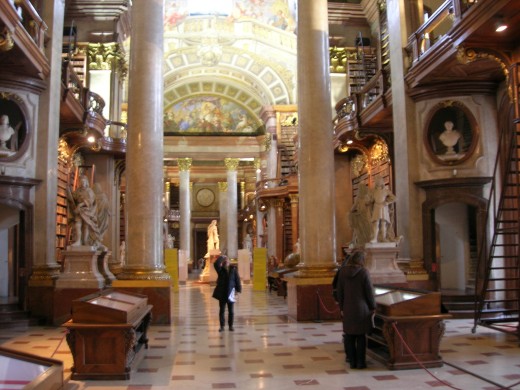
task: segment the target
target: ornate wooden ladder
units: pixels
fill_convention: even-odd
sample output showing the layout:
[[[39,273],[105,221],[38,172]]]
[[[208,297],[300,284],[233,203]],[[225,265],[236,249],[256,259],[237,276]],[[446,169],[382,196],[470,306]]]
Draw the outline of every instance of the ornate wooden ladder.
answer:
[[[473,333],[479,325],[516,335],[520,339],[519,313],[520,303],[520,108],[518,100],[519,94],[519,82],[520,62],[511,67],[510,78],[510,83],[514,99],[510,119],[505,121],[500,133],[496,162],[490,192],[487,217],[488,221],[484,226],[493,226],[488,247],[485,241],[479,244],[479,260],[475,285],[475,319]]]

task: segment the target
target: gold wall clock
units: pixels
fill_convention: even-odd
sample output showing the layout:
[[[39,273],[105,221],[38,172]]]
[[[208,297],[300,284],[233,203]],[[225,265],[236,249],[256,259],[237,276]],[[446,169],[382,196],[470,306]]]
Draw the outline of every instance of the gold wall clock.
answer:
[[[213,203],[215,199],[215,195],[213,191],[207,188],[203,188],[198,191],[196,195],[196,199],[200,206],[207,207],[209,206]]]

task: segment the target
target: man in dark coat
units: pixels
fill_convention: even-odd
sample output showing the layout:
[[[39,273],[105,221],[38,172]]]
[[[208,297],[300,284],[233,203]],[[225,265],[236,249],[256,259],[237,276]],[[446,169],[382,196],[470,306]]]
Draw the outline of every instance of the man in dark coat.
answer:
[[[366,368],[366,334],[369,333],[372,327],[372,316],[375,310],[376,306],[373,289],[368,270],[364,266],[364,252],[360,251],[356,251],[351,256],[346,265],[341,270],[338,279],[338,290],[337,288],[338,300],[343,320],[343,326],[345,350],[351,368],[357,368],[361,369]]]
[[[219,256],[215,262],[214,266],[218,276],[215,288],[212,297],[219,301],[219,319],[220,325],[219,332],[224,331],[225,323],[225,308],[228,307],[228,325],[230,331],[234,331],[233,323],[234,321],[234,303],[236,299],[236,294],[241,293],[241,282],[236,265],[230,265],[229,259],[225,256]]]

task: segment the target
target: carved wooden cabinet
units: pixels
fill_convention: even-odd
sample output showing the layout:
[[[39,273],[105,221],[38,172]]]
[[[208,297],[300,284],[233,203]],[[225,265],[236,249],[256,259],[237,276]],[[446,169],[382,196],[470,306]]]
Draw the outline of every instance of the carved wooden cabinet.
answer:
[[[93,294],[72,302],[72,319],[63,325],[68,330],[66,339],[73,356],[72,379],[107,379],[114,380],[129,379],[132,371],[141,361],[148,346],[147,332],[151,319],[151,312],[152,306],[147,304],[147,297],[143,295],[113,290],[105,290],[99,293]]]
[[[368,337],[368,355],[384,364],[390,369],[408,369],[424,367],[439,367],[443,365],[442,359],[439,353],[439,345],[445,329],[444,319],[452,317],[441,313],[441,295],[437,292],[423,292],[381,287],[376,287],[376,301],[377,307],[374,322],[374,330]]]

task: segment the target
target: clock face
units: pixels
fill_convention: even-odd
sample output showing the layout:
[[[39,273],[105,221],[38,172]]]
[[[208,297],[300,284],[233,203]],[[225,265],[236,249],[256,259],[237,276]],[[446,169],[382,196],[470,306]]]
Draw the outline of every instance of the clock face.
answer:
[[[214,202],[215,198],[214,192],[207,188],[203,188],[197,192],[196,197],[197,201],[201,206],[206,207],[210,206],[210,205]]]

